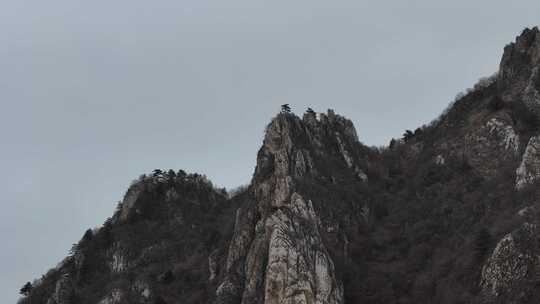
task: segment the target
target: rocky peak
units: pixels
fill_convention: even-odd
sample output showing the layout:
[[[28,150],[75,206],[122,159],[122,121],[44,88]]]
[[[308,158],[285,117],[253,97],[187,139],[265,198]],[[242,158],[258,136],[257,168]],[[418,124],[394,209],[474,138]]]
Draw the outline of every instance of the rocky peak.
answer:
[[[306,127],[301,120],[296,115],[289,113],[280,113],[267,127],[263,144],[258,154],[256,167],[252,183],[255,189],[255,193],[261,207],[274,206],[281,206],[290,196],[293,189],[293,178],[297,176],[301,176],[313,170],[313,162],[308,149],[309,137],[307,133]]]
[[[530,99],[536,97],[537,91],[540,87],[540,79],[537,74],[540,61],[540,30],[536,27],[531,29],[527,28],[516,39],[514,43],[511,43],[505,47],[503,56],[500,65],[500,69],[498,79],[498,86],[501,92],[505,92],[502,95],[504,101],[522,100],[530,104]]]
[[[366,168],[365,152],[362,151],[363,145],[359,142],[356,130],[351,120],[337,114],[330,109],[325,113],[316,113],[310,109],[300,118],[292,113],[279,113],[267,126],[263,144],[258,153],[255,171],[252,182],[255,194],[259,202],[264,202],[271,197],[277,200],[265,203],[266,206],[279,207],[295,191],[295,180],[304,178],[321,179],[335,181],[335,175],[343,175],[345,171],[363,181],[367,181],[367,177],[362,168]],[[343,167],[348,168],[342,171]]]
[[[338,132],[342,133],[344,137],[349,141],[356,142],[358,141],[358,137],[352,121],[342,116],[337,114],[331,109],[327,110],[327,115],[321,114],[321,123]]]
[[[282,201],[288,199],[294,190],[294,179],[309,175],[313,177],[320,176],[319,164],[317,159],[335,155],[361,180],[367,180],[367,175],[362,171],[359,159],[361,155],[358,149],[360,145],[356,131],[352,122],[348,119],[337,114],[333,110],[329,110],[325,113],[306,112],[302,119],[292,113],[281,113],[276,116],[267,127],[262,147],[258,152],[257,163],[252,183],[254,185],[257,197],[262,201],[266,198],[273,197],[278,200],[269,204],[275,207],[280,206]],[[275,195],[270,195],[271,191]]]
[[[535,27],[531,29],[527,28],[516,38],[515,42],[506,45],[500,65],[500,72],[499,79],[502,85],[509,85],[518,79],[516,78],[523,78],[527,79],[531,72],[532,68],[538,65],[540,58],[540,33],[539,28]]]
[[[181,197],[189,197],[204,201],[214,201],[218,195],[225,195],[223,190],[217,191],[209,180],[203,175],[195,173],[187,173],[182,170],[176,172],[172,170],[167,171],[155,170],[152,174],[142,174],[138,179],[133,181],[131,185],[128,189],[123,199],[119,204],[118,211],[113,218],[114,222],[121,222],[127,220],[131,214],[141,214],[145,204],[142,202],[145,200],[161,201],[165,203],[173,202],[177,200]]]
[[[299,147],[310,148],[311,145],[316,144],[317,139],[321,140],[328,136],[334,137],[336,133],[342,138],[349,142],[353,143],[358,142],[358,136],[352,121],[342,116],[337,114],[331,109],[324,113],[306,112],[301,119],[293,113],[281,113],[276,116],[267,127],[262,149],[267,149],[271,151],[276,151],[282,149],[289,151],[295,147]]]
[[[280,303],[305,303],[336,304],[343,303],[343,287],[336,275],[334,263],[319,233],[320,219],[309,196],[297,187],[299,180],[305,178],[318,178],[320,174],[318,159],[323,156],[343,154],[342,162],[354,162],[352,150],[357,142],[356,132],[351,122],[329,110],[327,114],[316,114],[310,111],[302,119],[291,113],[281,113],[271,121],[267,128],[263,144],[258,154],[256,170],[251,184],[255,201],[254,212],[251,205],[246,206],[238,211],[233,238],[229,250],[225,277],[216,291],[216,303],[235,303],[227,299],[240,299],[241,303],[275,304]]]

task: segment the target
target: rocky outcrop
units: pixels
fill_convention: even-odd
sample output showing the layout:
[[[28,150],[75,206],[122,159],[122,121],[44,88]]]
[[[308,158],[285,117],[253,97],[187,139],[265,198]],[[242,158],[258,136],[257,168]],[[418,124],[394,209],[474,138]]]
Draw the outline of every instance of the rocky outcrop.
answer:
[[[538,69],[540,62],[540,30],[536,27],[531,29],[525,29],[521,35],[517,37],[515,42],[510,44],[505,47],[503,57],[501,61],[498,79],[498,86],[500,91],[503,92],[502,97],[504,101],[509,102],[524,101],[530,110],[534,111],[539,114],[540,105],[538,95],[538,91],[540,88],[540,78],[538,74]]]
[[[503,298],[505,303],[522,303],[523,299],[519,298],[530,294],[527,289],[532,288],[539,277],[540,272],[540,251],[538,234],[539,230],[537,225],[525,223],[522,227],[511,233],[506,235],[502,240],[500,240],[482,270],[481,286],[485,297],[490,301],[499,301]]]
[[[319,304],[336,303],[343,303],[343,290],[341,284],[336,280],[334,266],[318,232],[318,220],[312,205],[311,201],[306,202],[299,194],[293,193],[290,206],[285,209],[276,211],[267,221],[265,225],[266,234],[269,235],[269,246],[265,282],[265,303],[273,304],[284,303],[315,303]]]
[[[521,189],[527,185],[536,182],[540,177],[540,135],[531,137],[523,154],[521,162],[519,166],[516,171],[516,180],[515,184],[517,189]]]
[[[446,161],[443,155],[439,154],[435,157],[435,163],[438,165],[443,165],[447,162]]]
[[[220,304],[237,303],[241,301],[244,286],[246,278],[246,260],[254,236],[254,232],[256,221],[256,207],[254,203],[250,201],[247,205],[237,210],[235,219],[235,223],[233,236],[229,244],[225,270],[225,275],[222,281],[218,286],[216,290],[216,303]]]
[[[491,118],[478,128],[470,131],[465,137],[465,141],[464,154],[472,166],[487,177],[491,177],[497,174],[504,163],[518,161],[520,144],[519,136],[512,123],[510,118],[503,116]]]
[[[488,128],[489,135],[496,138],[498,141],[500,146],[503,146],[505,150],[510,150],[511,153],[517,153],[519,150],[519,137],[517,133],[512,126],[512,125],[500,119],[492,118],[486,124],[486,128]]]
[[[135,184],[130,187],[126,193],[122,202],[121,203],[121,207],[119,215],[119,220],[123,221],[127,220],[128,217],[137,200],[138,199],[141,192],[144,191],[144,187],[140,184]]]
[[[281,114],[268,126],[263,146],[259,152],[256,169],[252,184],[257,210],[240,210],[237,216],[235,231],[229,250],[227,262],[228,274],[217,290],[217,303],[234,303],[230,299],[240,299],[242,303],[309,303],[326,304],[343,303],[343,288],[336,276],[333,261],[326,249],[319,232],[320,222],[311,201],[297,192],[296,179],[308,175],[314,176],[318,174],[317,166],[311,153],[315,147],[327,142],[330,136],[336,144],[336,152],[341,154],[348,167],[354,170],[355,159],[346,149],[346,144],[357,140],[356,133],[352,125],[330,111],[327,116],[322,114],[319,120],[314,115],[306,116],[302,120],[291,114]],[[239,218],[241,212],[248,213],[247,217]],[[246,226],[256,221],[252,227]]]
[[[356,175],[359,179],[363,181],[367,181],[367,176],[358,166],[349,152],[346,148],[338,132],[335,133],[335,134],[339,149],[340,152],[348,167],[353,170]]]
[[[141,301],[142,302],[148,301],[150,298],[152,294],[150,286],[147,282],[140,280],[136,280],[131,287],[132,291],[137,295]]]
[[[109,251],[110,259],[109,263],[109,267],[112,273],[119,273],[124,271],[127,270],[128,266],[128,260],[126,256],[125,251],[122,246],[118,243],[115,243]]]
[[[109,295],[108,295],[99,302],[98,304],[116,304],[120,303],[123,297],[123,292],[119,289],[115,289],[111,291]]]

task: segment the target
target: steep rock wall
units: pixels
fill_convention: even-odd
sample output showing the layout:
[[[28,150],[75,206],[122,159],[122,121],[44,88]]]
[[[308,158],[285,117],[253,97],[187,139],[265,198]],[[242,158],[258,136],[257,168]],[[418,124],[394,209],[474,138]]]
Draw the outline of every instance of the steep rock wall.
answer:
[[[239,211],[236,222],[235,233],[231,242],[227,261],[227,274],[217,290],[217,303],[233,303],[238,298],[243,303],[303,303],[332,304],[343,303],[343,287],[336,275],[333,261],[325,246],[319,231],[321,227],[320,220],[310,199],[298,192],[296,181],[302,178],[320,176],[316,161],[320,153],[336,153],[349,171],[363,181],[368,177],[362,171],[354,152],[354,145],[357,141],[357,135],[351,122],[329,111],[327,115],[321,113],[318,118],[313,114],[307,114],[301,119],[292,114],[282,113],[268,126],[263,145],[258,154],[257,165],[251,186],[255,199],[254,206],[245,207]],[[330,142],[334,143],[331,147],[325,146]]]

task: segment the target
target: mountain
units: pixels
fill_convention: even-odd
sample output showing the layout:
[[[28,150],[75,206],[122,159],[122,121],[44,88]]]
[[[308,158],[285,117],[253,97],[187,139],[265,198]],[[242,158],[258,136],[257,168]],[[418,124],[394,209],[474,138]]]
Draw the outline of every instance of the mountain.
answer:
[[[300,117],[285,109],[268,124],[251,183],[233,194],[216,188],[202,175],[181,171],[155,171],[134,181],[114,214],[98,229],[88,230],[59,265],[24,289],[20,304],[80,304],[163,303],[266,304],[419,303],[540,303],[540,192],[538,187],[540,178],[540,30],[527,29],[505,48],[498,73],[482,80],[455,101],[439,118],[392,141],[388,147],[375,148],[362,145],[351,121],[331,110],[318,114],[310,109]]]

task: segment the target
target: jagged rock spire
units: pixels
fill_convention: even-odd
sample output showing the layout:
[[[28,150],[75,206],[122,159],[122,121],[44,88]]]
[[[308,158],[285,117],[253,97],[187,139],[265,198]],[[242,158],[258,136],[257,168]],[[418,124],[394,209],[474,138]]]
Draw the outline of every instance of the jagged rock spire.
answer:
[[[329,110],[326,114],[317,114],[311,111],[307,112],[302,119],[291,113],[280,113],[271,122],[266,129],[265,137],[257,158],[257,164],[251,185],[256,203],[239,211],[227,263],[227,274],[217,290],[217,303],[233,303],[227,299],[241,299],[241,303],[258,303],[263,304],[296,303],[337,304],[343,303],[343,287],[336,274],[334,264],[319,232],[320,221],[311,198],[297,187],[297,182],[303,179],[314,179],[327,178],[320,173],[318,160],[322,158],[328,159],[331,155],[342,155],[340,168],[349,168],[354,175],[360,170],[363,178],[367,178],[359,168],[357,146],[359,145],[356,131],[351,121]],[[238,263],[245,266],[239,268]]]
[[[357,133],[353,124],[350,120],[337,114],[331,108],[325,113],[306,112],[301,119],[293,114],[281,113],[275,117],[267,127],[263,144],[258,154],[257,165],[254,176],[254,181],[259,180],[270,173],[281,175],[301,176],[305,173],[316,172],[316,165],[313,161],[314,157],[313,153],[316,149],[318,154],[336,152],[342,155],[344,160],[352,170],[358,167],[353,158],[357,157],[354,147],[359,143]]]

